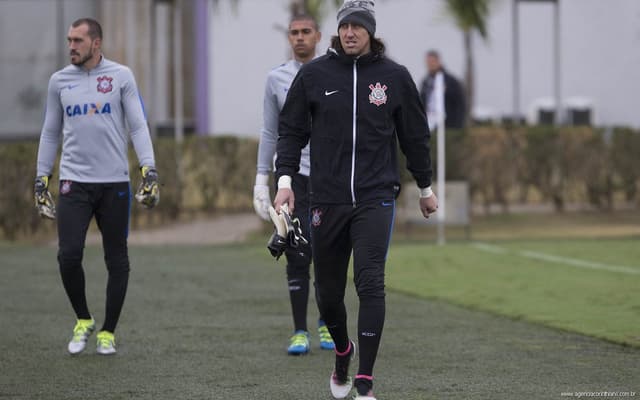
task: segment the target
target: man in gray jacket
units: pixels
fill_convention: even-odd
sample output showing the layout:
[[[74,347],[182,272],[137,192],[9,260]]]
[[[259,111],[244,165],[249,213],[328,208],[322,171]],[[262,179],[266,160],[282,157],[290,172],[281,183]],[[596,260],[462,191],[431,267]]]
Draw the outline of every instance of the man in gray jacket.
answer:
[[[273,168],[278,132],[279,114],[285,101],[290,85],[301,66],[315,58],[316,47],[321,37],[316,20],[307,15],[299,15],[291,19],[288,30],[288,37],[294,58],[274,69],[268,74],[264,99],[263,120],[258,153],[256,182],[254,188],[254,206],[258,215],[266,220],[270,220],[268,210],[271,203],[268,182],[268,177]],[[297,249],[288,249],[285,253],[287,261],[287,276],[294,326],[294,333],[290,338],[288,349],[289,355],[299,355],[308,353],[310,348],[307,324],[307,308],[309,292],[311,249],[309,245],[301,243]],[[299,172],[293,177],[293,184],[297,189],[296,193],[300,193],[294,217],[300,219],[303,236],[309,238],[308,185],[309,177],[309,146],[302,150]],[[332,350],[334,346],[330,335],[323,321],[320,317],[318,330],[321,349]]]
[[[88,17],[75,21],[70,27],[67,39],[71,64],[51,76],[48,88],[45,118],[39,143],[35,189],[35,202],[41,216],[57,220],[59,242],[58,261],[63,284],[77,318],[68,350],[73,355],[85,350],[87,339],[97,327],[87,305],[82,260],[87,229],[94,215],[101,233],[108,275],[105,317],[103,325],[97,336],[97,353],[107,355],[116,353],[114,333],[126,295],[129,273],[129,264],[127,242],[131,197],[129,170],[127,153],[129,137],[132,142],[140,164],[143,180],[135,198],[149,209],[159,201],[158,181],[152,144],[141,99],[133,74],[129,68],[106,59],[101,53],[102,29],[98,22]],[[63,145],[60,166],[60,194],[57,212],[48,189],[60,141]]]

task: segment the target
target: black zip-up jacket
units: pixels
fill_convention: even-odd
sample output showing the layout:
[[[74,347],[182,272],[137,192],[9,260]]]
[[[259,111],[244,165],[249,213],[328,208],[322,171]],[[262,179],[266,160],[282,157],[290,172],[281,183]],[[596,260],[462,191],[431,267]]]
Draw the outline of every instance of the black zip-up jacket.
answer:
[[[430,135],[423,105],[414,82],[406,68],[379,54],[371,52],[357,58],[329,49],[328,53],[304,65],[294,79],[279,117],[279,135],[277,145],[276,176],[293,176],[298,169],[301,149],[310,141],[311,156],[310,199],[313,204],[358,204],[374,200],[390,200],[396,197],[400,186],[397,163],[397,141],[407,160],[407,167],[421,189],[430,186],[432,173],[429,146]]]

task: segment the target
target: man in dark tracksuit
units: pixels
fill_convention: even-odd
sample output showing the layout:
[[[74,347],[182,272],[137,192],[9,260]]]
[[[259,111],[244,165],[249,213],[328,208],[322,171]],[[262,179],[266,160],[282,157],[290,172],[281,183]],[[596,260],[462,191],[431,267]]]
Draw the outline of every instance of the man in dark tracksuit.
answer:
[[[459,81],[444,68],[441,62],[439,53],[435,50],[431,50],[426,53],[425,62],[428,72],[427,76],[423,80],[420,87],[420,95],[426,107],[426,111],[429,119],[430,128],[434,128],[437,121],[437,114],[444,111],[445,117],[445,127],[448,129],[460,129],[464,128],[465,118],[465,96],[463,87]],[[437,104],[438,90],[443,92],[443,102],[444,110],[439,110],[439,105]]]
[[[293,208],[295,199],[290,183],[298,168],[301,150],[309,141],[311,150],[310,197],[312,249],[319,305],[335,344],[336,352],[335,369],[330,378],[330,387],[334,398],[345,398],[349,393],[353,384],[348,374],[349,361],[355,352],[355,343],[348,339],[344,297],[349,260],[352,252],[354,259],[354,280],[360,301],[358,318],[359,368],[355,377],[356,399],[372,399],[373,370],[384,322],[385,311],[384,268],[394,218],[395,200],[399,190],[396,155],[397,141],[407,158],[407,166],[420,188],[420,207],[425,218],[437,209],[437,199],[430,189],[432,173],[429,150],[429,133],[423,106],[414,82],[407,70],[384,56],[384,45],[374,37],[375,29],[373,2],[369,1],[346,1],[338,13],[339,36],[334,37],[328,53],[303,66],[294,80],[280,116],[276,169],[279,189],[273,205],[277,211],[284,203]]]

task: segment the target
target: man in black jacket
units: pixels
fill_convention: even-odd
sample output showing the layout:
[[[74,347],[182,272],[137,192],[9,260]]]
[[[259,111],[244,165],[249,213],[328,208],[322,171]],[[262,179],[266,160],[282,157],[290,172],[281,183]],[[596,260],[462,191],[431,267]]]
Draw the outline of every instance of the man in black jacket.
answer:
[[[439,53],[434,50],[430,50],[426,53],[425,62],[427,69],[427,75],[423,80],[420,89],[420,95],[425,105],[431,129],[434,129],[437,121],[437,112],[444,112],[445,116],[445,127],[449,129],[463,129],[465,122],[465,97],[463,88],[460,82],[443,67]],[[437,97],[439,91],[442,91],[444,97],[443,102],[444,110],[439,110]]]
[[[330,387],[334,398],[345,398],[355,383],[357,399],[372,399],[373,371],[384,323],[385,313],[384,268],[394,219],[395,203],[400,185],[397,169],[396,149],[398,142],[407,159],[407,167],[415,179],[419,189],[419,206],[425,218],[437,210],[437,199],[430,189],[432,172],[429,149],[429,131],[423,106],[416,87],[406,68],[385,57],[383,44],[375,36],[374,0],[347,0],[338,12],[338,36],[334,37],[328,53],[304,65],[294,79],[280,115],[276,168],[278,190],[274,203],[276,211],[284,204],[294,208],[294,194],[291,188],[291,178],[298,169],[301,149],[310,141],[311,153],[310,189],[311,241],[319,307],[334,341],[336,354],[335,368],[330,379]],[[353,251],[354,261],[354,280],[360,301],[358,319],[359,368],[353,383],[348,373],[349,362],[355,353],[355,343],[348,337],[344,299],[349,258]]]

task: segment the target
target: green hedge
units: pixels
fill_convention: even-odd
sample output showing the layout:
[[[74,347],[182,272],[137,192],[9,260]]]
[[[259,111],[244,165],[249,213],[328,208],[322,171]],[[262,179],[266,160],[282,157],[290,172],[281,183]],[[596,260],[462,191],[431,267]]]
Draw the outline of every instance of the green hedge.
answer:
[[[618,204],[625,203],[637,206],[640,202],[637,189],[640,179],[640,133],[627,128],[604,129],[585,127],[563,127],[541,126],[512,128],[492,126],[474,128],[465,134],[455,131],[446,137],[446,174],[448,180],[462,179],[469,182],[472,195],[472,202],[485,205],[500,204],[505,211],[513,203],[552,203],[557,211],[563,211],[568,204],[587,204],[602,210],[611,210]],[[432,161],[437,165],[437,140],[432,140]]]
[[[51,231],[54,226],[50,223],[40,224],[40,219],[35,211],[33,195],[33,185],[36,172],[37,142],[17,142],[15,143],[0,143],[0,227],[6,239],[13,239],[30,234],[39,229]]]
[[[246,211],[252,209],[252,191],[254,182],[257,153],[257,140],[253,139],[228,136],[190,137],[178,148],[172,138],[160,138],[154,142],[156,161],[161,183],[161,200],[157,210],[148,210],[134,206],[132,210],[132,227],[155,225],[176,220],[182,216],[187,217],[205,213]],[[137,169],[137,162],[134,151],[129,151],[131,170]],[[140,180],[136,177],[134,181],[135,188]]]
[[[473,203],[486,205],[501,204],[506,211],[513,203],[549,202],[562,211],[569,203],[587,203],[599,209],[611,209],[621,202],[640,204],[638,188],[640,177],[640,132],[625,128],[604,130],[585,127],[475,127],[468,131],[449,131],[446,135],[446,172],[448,180],[467,180],[470,185]],[[182,218],[189,219],[205,213],[252,211],[252,189],[254,181],[257,146],[257,139],[226,136],[210,137],[188,137],[179,148],[171,138],[159,138],[154,141],[157,165],[161,181],[161,201],[157,209],[149,211],[135,204],[132,209],[132,227],[155,226]],[[55,229],[55,222],[39,220],[33,205],[33,183],[38,145],[36,141],[26,142],[5,142],[0,145],[0,238],[8,239],[50,237]],[[437,165],[437,141],[434,134],[431,144],[433,165]],[[131,170],[137,170],[136,153],[129,151]],[[57,198],[57,166],[51,185],[53,194]],[[402,160],[400,168],[403,180],[409,182],[410,178]],[[132,172],[132,184],[135,189],[140,181],[139,174]]]
[[[132,207],[131,227],[155,226],[183,218],[193,218],[203,213],[246,211],[252,210],[252,191],[254,182],[257,145],[256,139],[220,136],[216,137],[188,137],[179,148],[171,138],[157,138],[154,142],[156,161],[161,183],[161,202],[154,210],[147,210],[136,204]],[[55,231],[55,221],[40,220],[34,207],[33,192],[33,183],[36,172],[37,141],[0,143],[0,183],[3,189],[0,193],[0,238],[12,240],[23,238],[49,238]],[[140,184],[140,175],[134,172],[139,168],[135,152],[131,149],[129,155],[133,190]],[[58,162],[50,186],[54,199],[58,198]]]

